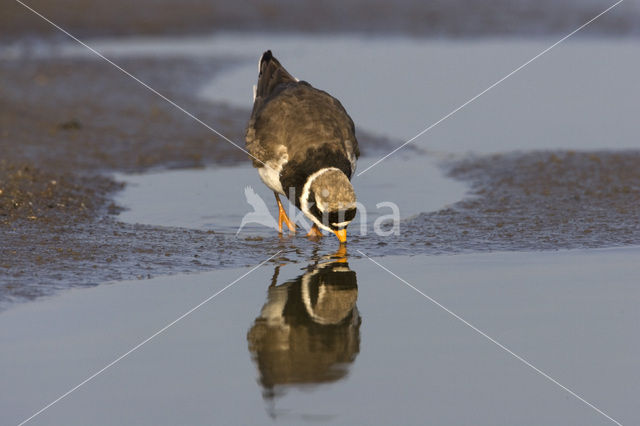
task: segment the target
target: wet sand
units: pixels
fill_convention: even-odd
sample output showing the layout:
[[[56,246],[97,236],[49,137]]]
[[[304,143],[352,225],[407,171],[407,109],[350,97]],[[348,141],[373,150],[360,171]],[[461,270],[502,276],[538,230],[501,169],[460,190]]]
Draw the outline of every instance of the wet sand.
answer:
[[[446,251],[549,250],[622,246],[640,244],[640,151],[606,152],[579,152],[569,151],[518,153],[486,156],[465,160],[451,166],[450,176],[471,183],[471,197],[449,208],[434,213],[424,214],[407,223],[406,232],[420,234],[425,244]]]
[[[2,230],[0,249],[2,284],[2,299],[33,297],[48,292],[62,282],[89,284],[125,276],[144,275],[144,267],[132,269],[130,261],[138,265],[145,256],[131,256],[138,251],[149,252],[155,250],[139,239],[145,232],[121,226],[112,218],[120,209],[112,203],[113,193],[122,187],[107,175],[112,170],[141,170],[151,167],[193,167],[218,161],[240,161],[244,156],[181,113],[104,63],[93,60],[50,61],[6,61],[0,68],[3,82],[0,121],[2,125],[0,172],[0,223]],[[188,97],[190,84],[198,81],[199,77],[216,71],[215,63],[200,67],[195,63],[141,61],[124,65],[180,102],[206,120],[216,123],[223,132],[237,138],[241,135],[245,115],[222,107],[216,108]],[[164,257],[167,251],[162,249],[157,255]]]
[[[352,233],[350,246],[378,255],[405,254],[437,254],[505,250],[550,250],[634,245],[640,243],[640,156],[637,152],[619,153],[582,153],[548,152],[481,157],[460,162],[451,167],[450,176],[466,181],[472,188],[471,197],[436,212],[426,213],[401,221],[399,235],[381,237],[371,232],[365,237]],[[234,232],[122,223],[114,215],[119,209],[110,199],[115,183],[106,178],[85,179],[72,195],[65,192],[71,184],[55,176],[60,183],[52,186],[50,176],[37,176],[45,182],[44,194],[55,192],[56,196],[41,198],[41,202],[66,202],[68,196],[77,204],[51,207],[39,204],[11,210],[14,220],[4,225],[5,229],[1,265],[4,271],[2,300],[31,298],[70,286],[96,284],[103,281],[205,270],[213,268],[248,265],[260,261],[265,251],[273,246],[275,232],[266,228],[256,235],[247,229],[237,238]],[[328,250],[335,241],[328,237],[320,244],[299,237],[280,239],[278,244],[290,261],[303,261],[317,249]],[[24,181],[33,182],[32,177],[23,173]],[[238,249],[243,251],[242,258],[236,255]]]

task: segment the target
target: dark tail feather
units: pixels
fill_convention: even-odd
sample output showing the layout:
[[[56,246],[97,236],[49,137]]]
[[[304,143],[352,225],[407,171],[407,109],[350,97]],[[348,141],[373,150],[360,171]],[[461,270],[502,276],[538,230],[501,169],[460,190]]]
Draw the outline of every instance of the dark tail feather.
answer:
[[[272,54],[273,53],[269,50],[264,52],[260,60],[259,67],[259,74],[256,92],[256,97],[264,98],[270,95],[276,86],[283,83],[296,82],[297,80],[292,76],[287,71]]]

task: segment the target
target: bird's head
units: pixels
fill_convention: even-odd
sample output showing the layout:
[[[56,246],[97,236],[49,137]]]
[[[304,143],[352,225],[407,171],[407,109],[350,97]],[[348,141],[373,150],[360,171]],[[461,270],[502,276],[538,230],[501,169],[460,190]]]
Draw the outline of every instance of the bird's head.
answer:
[[[301,210],[320,228],[335,234],[342,244],[346,242],[346,228],[356,214],[356,196],[348,177],[340,170],[336,168],[323,168],[310,176],[304,186],[300,199]]]

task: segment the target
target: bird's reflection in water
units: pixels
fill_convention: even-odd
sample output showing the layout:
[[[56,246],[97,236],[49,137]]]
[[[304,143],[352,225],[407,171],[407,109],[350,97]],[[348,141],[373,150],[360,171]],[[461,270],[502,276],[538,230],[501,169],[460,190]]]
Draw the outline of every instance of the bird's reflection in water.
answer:
[[[355,359],[359,351],[359,331],[361,319],[356,306],[358,293],[356,273],[349,268],[345,251],[341,250],[328,259],[319,259],[307,268],[307,272],[290,281],[277,284],[280,266],[276,266],[265,305],[247,335],[249,349],[258,367],[264,398],[273,403],[276,396],[283,394],[287,387],[335,382],[346,376],[350,365]]]

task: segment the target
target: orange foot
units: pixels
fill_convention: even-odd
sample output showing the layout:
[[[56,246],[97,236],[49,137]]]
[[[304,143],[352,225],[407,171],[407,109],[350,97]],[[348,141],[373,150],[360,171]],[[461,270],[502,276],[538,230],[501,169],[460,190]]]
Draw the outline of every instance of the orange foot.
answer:
[[[289,230],[292,234],[295,234],[296,230],[295,226],[290,220],[285,212],[280,200],[278,194],[274,192],[277,202],[279,210],[279,216],[278,221],[279,229],[279,233],[282,234],[282,226],[283,222],[286,224]]]
[[[323,235],[321,231],[317,226],[316,224],[313,224],[308,234],[306,235],[309,237],[322,237]]]

